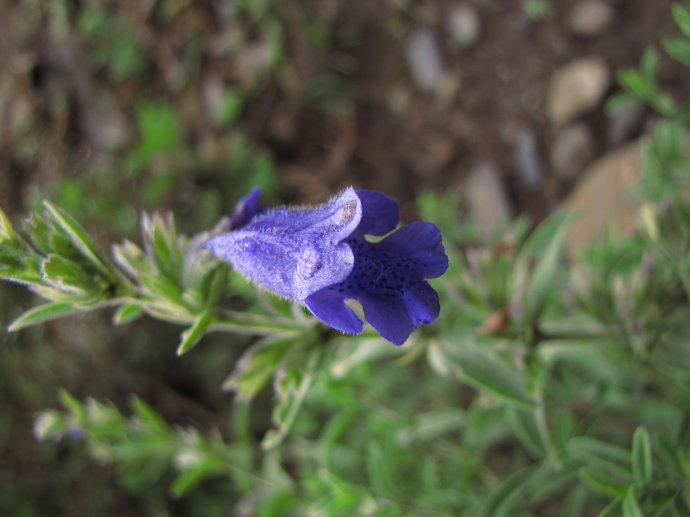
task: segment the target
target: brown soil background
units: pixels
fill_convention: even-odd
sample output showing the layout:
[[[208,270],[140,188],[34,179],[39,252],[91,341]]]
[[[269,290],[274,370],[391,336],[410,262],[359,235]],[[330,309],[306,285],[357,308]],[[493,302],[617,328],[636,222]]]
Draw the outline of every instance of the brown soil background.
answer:
[[[539,217],[554,207],[573,185],[554,176],[544,155],[554,140],[554,130],[543,110],[551,76],[559,67],[579,57],[603,56],[612,71],[636,65],[644,48],[676,32],[668,0],[651,2],[642,0],[611,1],[616,19],[601,35],[586,39],[572,34],[567,21],[577,0],[551,1],[552,14],[542,20],[530,21],[520,0],[463,2],[473,6],[481,19],[481,33],[474,47],[460,51],[451,48],[445,18],[455,2],[440,0],[398,8],[396,2],[286,2],[281,6],[288,72],[272,73],[257,88],[256,83],[237,123],[253,141],[266,146],[277,160],[281,199],[292,202],[320,200],[346,184],[385,191],[408,204],[420,189],[440,190],[461,187],[461,180],[479,162],[490,161],[499,166],[513,209]],[[133,123],[135,98],[142,90],[179,107],[184,138],[193,151],[205,155],[223,147],[227,131],[214,127],[204,107],[208,83],[241,84],[249,82],[242,67],[252,66],[252,47],[231,56],[215,49],[228,31],[218,17],[223,2],[184,3],[162,22],[158,3],[148,10],[136,2],[104,3],[113,15],[129,20],[151,58],[141,72],[115,84],[93,60],[88,41],[80,34],[75,22],[83,5],[66,1],[66,20],[58,24],[50,12],[35,2],[6,2],[0,8],[6,29],[0,39],[0,58],[5,65],[0,86],[0,179],[0,202],[11,214],[21,211],[26,194],[45,190],[45,182],[107,163],[117,170],[120,149],[137,141]],[[406,34],[423,25],[436,35],[449,86],[443,95],[420,92],[411,80],[404,50]],[[545,176],[537,189],[523,185],[516,173],[513,148],[516,131],[522,127],[536,132]],[[678,95],[687,89],[688,77],[669,59],[662,61],[660,81]],[[598,108],[583,117],[595,138],[597,156],[607,151],[604,110]],[[325,104],[308,101],[323,77],[339,81]],[[324,43],[316,45],[304,27],[315,21],[329,29]],[[187,182],[191,189],[217,181],[191,170]],[[193,201],[193,191],[188,201],[173,193],[162,204],[173,208]],[[109,125],[122,133],[116,146],[109,147]],[[196,45],[195,64],[188,65],[191,44]],[[242,35],[251,43],[254,30],[250,25]],[[189,69],[194,74],[185,81],[178,77]],[[115,183],[114,188],[128,189],[131,185]]]

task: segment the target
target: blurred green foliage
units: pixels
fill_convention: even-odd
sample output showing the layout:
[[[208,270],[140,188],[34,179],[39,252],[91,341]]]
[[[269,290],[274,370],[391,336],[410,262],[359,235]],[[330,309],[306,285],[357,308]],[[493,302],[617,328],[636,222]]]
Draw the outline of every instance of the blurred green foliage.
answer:
[[[113,80],[118,82],[143,71],[148,64],[147,55],[138,39],[136,29],[124,17],[114,16],[97,3],[87,3],[80,12],[77,24],[79,31],[90,45],[93,50],[93,56],[98,66],[104,68]]]

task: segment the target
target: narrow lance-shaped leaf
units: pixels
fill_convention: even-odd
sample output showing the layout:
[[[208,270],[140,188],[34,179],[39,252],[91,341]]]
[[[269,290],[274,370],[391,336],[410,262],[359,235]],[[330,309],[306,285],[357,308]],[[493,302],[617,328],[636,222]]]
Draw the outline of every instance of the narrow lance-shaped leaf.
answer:
[[[647,485],[651,482],[653,473],[652,455],[650,435],[644,426],[640,426],[636,430],[633,437],[633,441],[631,457],[632,469],[633,477],[636,483],[641,486]]]
[[[634,487],[629,487],[625,496],[622,502],[622,511],[623,517],[645,517],[643,512],[639,505]]]
[[[177,498],[181,497],[191,490],[206,478],[220,473],[229,468],[220,458],[208,455],[201,461],[192,467],[182,470],[173,482],[170,488],[171,494]]]
[[[560,260],[562,255],[565,237],[569,225],[572,220],[572,216],[568,215],[557,217],[551,224],[554,226],[547,228],[550,230],[553,228],[548,244],[543,251],[543,253],[536,263],[526,294],[527,300],[536,312],[541,312],[546,302],[548,295],[553,292],[555,287],[554,282],[560,268]]]
[[[8,331],[13,332],[31,326],[47,322],[59,318],[84,312],[84,309],[75,307],[69,303],[56,302],[41,305],[28,311],[23,314],[8,326]]]
[[[380,494],[384,497],[399,498],[403,495],[399,489],[399,485],[396,481],[397,462],[399,455],[384,443],[376,440],[371,440],[367,445],[364,463],[367,476],[367,484],[370,486],[373,493]]]
[[[690,40],[682,37],[675,38],[670,38],[664,41],[664,47],[668,54],[678,61],[686,66],[690,66]]]
[[[65,232],[74,246],[98,269],[107,276],[110,276],[110,270],[102,258],[95,245],[84,229],[68,214],[61,209],[47,201],[44,201],[44,205],[47,209],[54,220]]]
[[[248,402],[259,392],[274,374],[290,349],[295,343],[295,337],[291,335],[272,335],[260,340],[247,350],[236,364],[235,370],[225,381],[222,387],[226,390],[235,392],[238,400]]]
[[[66,390],[65,389],[61,389],[58,396],[60,401],[65,408],[81,422],[85,421],[87,418],[87,413],[86,409],[83,404]]]
[[[647,47],[643,53],[640,63],[640,70],[646,80],[651,84],[656,84],[656,73],[660,58],[658,53],[653,47]]]
[[[140,317],[143,313],[143,312],[139,304],[126,304],[120,307],[115,313],[113,319],[114,324],[119,325],[129,323]]]
[[[0,242],[5,240],[10,241],[15,240],[15,233],[13,228],[11,224],[4,211],[0,208]]]
[[[516,371],[511,369],[495,355],[469,343],[460,343],[451,351],[457,360],[457,366],[460,370],[461,376],[480,389],[486,389],[508,402],[531,405],[536,403]]]
[[[269,317],[251,313],[228,311],[224,311],[220,316],[218,321],[210,325],[209,331],[219,331],[246,334],[267,335],[290,332],[296,333],[305,329],[305,325],[291,319],[276,317]],[[309,325],[313,324],[310,320]]]
[[[399,350],[391,347],[385,342],[377,338],[369,339],[357,339],[356,341],[351,338],[344,338],[341,346],[337,348],[336,356],[331,363],[330,368],[330,372],[333,377],[337,379],[343,378],[353,369],[365,362],[371,362],[382,357],[387,357],[391,360],[395,357],[400,355]]]
[[[547,299],[554,291],[556,287],[554,281],[560,269],[560,261],[562,254],[566,232],[572,215],[554,215],[537,227],[520,251],[514,268],[513,293],[521,293],[521,304],[526,320],[532,322],[538,319],[546,304]]]
[[[191,326],[181,334],[181,341],[176,352],[178,356],[185,353],[195,346],[201,339],[205,333],[208,327],[213,322],[213,316],[210,312],[205,312],[200,314]]]
[[[291,428],[297,416],[316,374],[317,366],[320,362],[321,352],[315,349],[310,355],[305,366],[303,359],[298,362],[295,358],[288,358],[276,375],[275,387],[279,400],[273,411],[273,420],[277,427],[267,432],[261,444],[263,450],[268,450],[280,444]]]
[[[684,36],[690,38],[690,11],[684,6],[679,3],[672,6],[672,10],[673,16],[676,22]]]
[[[529,408],[514,406],[510,406],[506,408],[508,415],[508,419],[516,435],[524,447],[533,454],[538,457],[542,457],[546,455],[548,449],[544,442],[544,438],[534,408]]]
[[[621,513],[621,503],[620,499],[616,499],[604,508],[596,517],[620,517]]]
[[[137,396],[133,395],[130,402],[130,405],[138,418],[146,428],[160,435],[170,435],[170,427],[164,419],[150,406]]]
[[[489,497],[487,503],[484,515],[495,517],[506,517],[512,515],[515,509],[515,505],[523,499],[533,475],[536,470],[532,467],[527,467],[507,477]]]
[[[584,467],[578,470],[578,476],[582,482],[597,492],[616,497],[624,497],[626,486],[614,481],[608,476],[586,467]]]
[[[626,449],[589,437],[575,437],[570,439],[568,445],[568,449],[573,458],[582,460],[587,464],[597,463],[611,470],[624,478],[629,479],[631,466],[629,453]]]

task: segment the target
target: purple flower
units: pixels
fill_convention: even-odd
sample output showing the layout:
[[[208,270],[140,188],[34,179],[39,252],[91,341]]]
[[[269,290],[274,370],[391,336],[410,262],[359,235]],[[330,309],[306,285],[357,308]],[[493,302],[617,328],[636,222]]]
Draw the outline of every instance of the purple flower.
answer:
[[[264,213],[267,209],[261,205],[258,204],[258,200],[261,194],[261,187],[254,187],[250,192],[238,202],[234,208],[229,220],[228,227],[229,231],[237,230],[245,225],[255,216]]]
[[[281,295],[303,302],[312,314],[329,326],[346,333],[360,333],[364,324],[344,302],[353,298],[362,305],[365,319],[386,339],[397,345],[403,344],[418,324],[429,324],[438,316],[440,308],[438,296],[425,279],[439,277],[447,270],[448,263],[438,227],[428,222],[415,222],[394,231],[399,221],[398,203],[384,194],[371,191],[356,191],[350,187],[327,203],[318,207],[297,209],[283,208],[268,210],[257,204],[259,190],[255,189],[239,203],[231,218],[233,231],[211,239],[204,245],[220,258],[229,262],[247,277]],[[374,243],[366,239],[365,235],[386,236]]]

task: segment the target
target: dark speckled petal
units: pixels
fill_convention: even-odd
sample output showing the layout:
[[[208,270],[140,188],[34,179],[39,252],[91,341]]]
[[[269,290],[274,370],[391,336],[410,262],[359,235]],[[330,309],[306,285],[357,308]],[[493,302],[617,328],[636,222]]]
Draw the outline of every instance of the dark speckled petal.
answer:
[[[443,248],[441,234],[437,227],[431,223],[418,221],[402,227],[382,241],[381,248],[390,254],[404,256],[414,265],[416,273],[425,278],[436,278],[444,274],[448,267],[448,259]]]
[[[372,325],[382,337],[397,345],[402,344],[419,324],[428,324],[438,317],[440,310],[438,295],[425,279],[441,276],[449,266],[438,228],[431,223],[417,222],[398,229],[379,242],[374,243],[366,240],[360,226],[345,242],[353,249],[355,264],[349,276],[341,283],[322,289],[305,300],[308,309],[325,323],[345,332],[354,332],[353,313],[344,303],[346,299],[354,299],[362,304],[366,321]],[[367,197],[361,197],[363,204],[363,213],[367,214]]]
[[[374,297],[364,297],[361,302],[364,312],[365,318],[376,330],[383,338],[398,346],[402,345],[406,341],[410,334],[417,326],[417,322],[414,320],[404,304],[397,301],[393,303],[389,300],[381,300]]]

